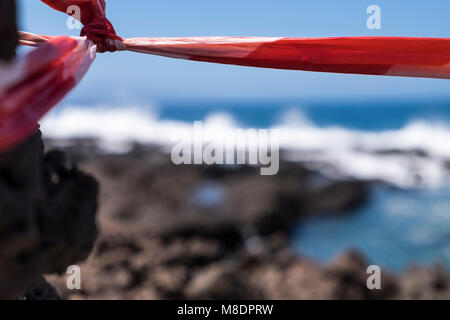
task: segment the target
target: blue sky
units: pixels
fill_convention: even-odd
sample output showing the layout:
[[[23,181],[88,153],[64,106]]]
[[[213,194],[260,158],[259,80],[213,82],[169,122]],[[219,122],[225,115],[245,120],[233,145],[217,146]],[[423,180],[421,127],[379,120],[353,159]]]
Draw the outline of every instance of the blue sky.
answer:
[[[344,1],[328,0],[271,0],[231,0],[223,1],[199,0],[193,1],[177,0],[167,1],[135,0],[131,1],[107,0],[109,18],[113,23],[119,35],[123,37],[166,36],[287,36],[296,37],[355,36],[415,36],[450,37],[450,0],[425,1],[421,0],[348,0]],[[95,63],[82,83],[70,94],[69,101],[129,101],[139,103],[148,101],[206,99],[348,98],[353,97],[450,97],[450,80],[445,80],[343,75],[262,69],[200,63],[132,53],[99,54]],[[37,0],[19,0],[21,29],[34,33],[54,35],[62,34],[75,35],[79,32],[66,29],[66,16],[53,10]],[[366,8],[373,4],[380,5],[382,12],[382,30],[369,31],[366,26]]]

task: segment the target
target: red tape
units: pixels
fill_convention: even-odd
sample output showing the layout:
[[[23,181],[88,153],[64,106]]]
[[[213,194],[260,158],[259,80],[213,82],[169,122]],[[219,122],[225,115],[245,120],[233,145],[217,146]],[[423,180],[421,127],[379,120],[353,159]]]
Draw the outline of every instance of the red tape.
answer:
[[[145,38],[123,39],[117,35],[113,26],[106,17],[106,4],[104,0],[41,0],[55,9],[67,13],[72,5],[79,6],[81,15],[79,19],[85,25],[80,34],[85,37],[77,40],[67,37],[56,37],[40,36],[24,33],[20,34],[21,44],[39,47],[30,53],[22,64],[18,63],[14,72],[0,72],[0,152],[12,147],[24,139],[36,129],[38,120],[67,94],[80,80],[94,59],[96,50],[100,52],[126,50],[189,60],[256,67],[341,73],[439,78],[450,78],[450,39],[445,38],[368,37],[314,38],[254,38],[232,37],[156,38]]]
[[[112,24],[106,19],[106,4],[104,0],[41,0],[57,10],[65,12],[72,5],[79,6],[81,13],[80,20],[85,26],[81,33],[96,44],[99,52],[122,50],[126,50],[198,61],[256,67],[325,72],[376,75],[442,78],[450,78],[450,39],[391,37],[351,37],[310,39],[304,38],[244,38],[222,37],[172,38],[149,38],[123,39],[117,36]]]
[[[67,93],[74,88],[86,72],[95,57],[95,46],[84,38],[55,37],[48,40],[26,56],[12,65],[0,68],[0,76],[4,81],[0,87],[0,152],[7,151],[30,136],[37,128],[39,119],[55,105],[64,98]]]

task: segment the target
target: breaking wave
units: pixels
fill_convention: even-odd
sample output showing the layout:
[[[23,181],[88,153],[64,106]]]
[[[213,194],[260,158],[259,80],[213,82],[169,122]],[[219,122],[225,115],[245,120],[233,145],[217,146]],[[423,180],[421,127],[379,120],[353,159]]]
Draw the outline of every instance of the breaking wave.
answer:
[[[418,187],[435,187],[449,184],[450,150],[450,124],[416,120],[399,129],[376,132],[350,129],[336,126],[326,127],[318,127],[297,110],[293,109],[283,114],[278,123],[271,129],[279,129],[281,156],[290,161],[301,161],[329,176],[342,177],[352,177],[370,180],[381,180],[403,188]],[[132,106],[121,108],[67,106],[46,116],[41,123],[41,128],[46,137],[67,141],[73,138],[96,138],[100,147],[109,152],[127,152],[134,142],[160,145],[169,150],[175,144],[174,135],[182,130],[192,130],[193,123],[187,122],[161,119],[157,113],[138,106]],[[210,113],[204,120],[204,127],[218,131],[240,127],[239,122],[228,113]]]

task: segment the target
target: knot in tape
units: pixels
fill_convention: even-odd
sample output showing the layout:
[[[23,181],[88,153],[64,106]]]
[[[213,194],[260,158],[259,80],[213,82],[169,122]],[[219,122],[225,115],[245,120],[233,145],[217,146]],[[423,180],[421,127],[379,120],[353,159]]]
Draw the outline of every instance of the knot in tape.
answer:
[[[117,35],[113,26],[109,20],[105,17],[97,17],[94,21],[87,23],[81,31],[81,36],[85,36],[97,45],[97,51],[101,53],[108,52],[114,52],[122,49],[122,38]]]

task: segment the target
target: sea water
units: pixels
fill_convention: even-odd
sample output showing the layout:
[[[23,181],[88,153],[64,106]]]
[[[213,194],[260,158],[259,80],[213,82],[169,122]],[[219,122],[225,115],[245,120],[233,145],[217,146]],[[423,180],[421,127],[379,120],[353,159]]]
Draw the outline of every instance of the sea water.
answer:
[[[311,219],[300,223],[294,228],[292,237],[293,245],[296,249],[300,253],[326,263],[330,262],[336,255],[351,248],[357,249],[364,253],[369,262],[394,271],[401,271],[412,264],[419,265],[432,265],[438,263],[444,266],[450,267],[450,188],[406,190],[396,190],[389,188],[379,188],[374,191],[368,203],[355,211],[324,218]]]

